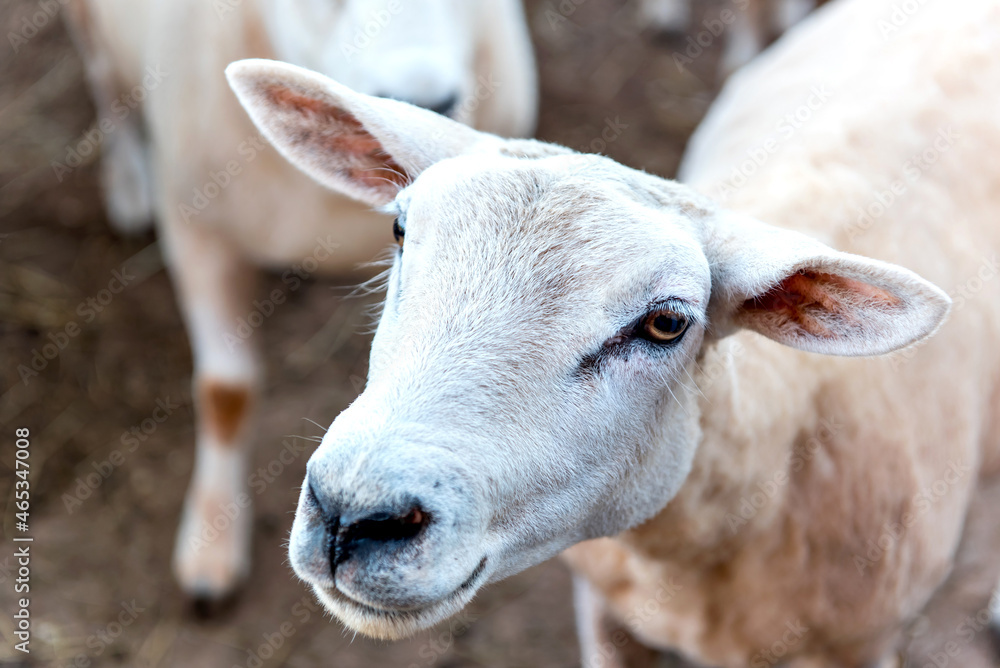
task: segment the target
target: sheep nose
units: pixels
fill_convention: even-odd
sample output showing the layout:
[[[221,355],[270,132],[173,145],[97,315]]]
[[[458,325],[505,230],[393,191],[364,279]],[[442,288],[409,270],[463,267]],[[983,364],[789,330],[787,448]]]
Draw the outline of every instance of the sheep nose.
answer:
[[[376,96],[379,97],[401,100],[429,110],[444,116],[451,116],[458,105],[458,95],[454,93],[446,97],[431,101],[424,100],[420,101],[403,97],[398,97],[387,94],[382,94]]]
[[[361,560],[368,560],[386,553],[394,552],[403,547],[418,536],[426,525],[428,517],[417,505],[399,512],[388,511],[378,511],[359,517],[344,514],[338,517],[330,518],[327,524],[327,544],[331,573],[335,573],[338,566],[353,558]]]
[[[429,516],[416,501],[397,506],[359,511],[329,510],[321,503],[310,485],[310,493],[325,515],[327,549],[331,572],[335,573],[337,567],[352,558],[363,560],[399,550],[418,537],[429,522]]]
[[[446,98],[435,103],[427,105],[421,105],[430,110],[443,116],[450,116],[456,108],[458,101],[458,96],[454,94]]]

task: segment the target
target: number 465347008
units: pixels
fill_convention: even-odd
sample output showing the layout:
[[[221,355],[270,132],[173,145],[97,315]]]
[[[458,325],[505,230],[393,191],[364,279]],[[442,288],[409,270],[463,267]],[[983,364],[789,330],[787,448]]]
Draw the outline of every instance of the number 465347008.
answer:
[[[28,459],[30,455],[29,429],[25,428],[16,429],[15,474],[20,479],[16,481],[15,502],[17,510],[15,514],[19,526],[26,530],[29,516],[30,500],[29,465]]]

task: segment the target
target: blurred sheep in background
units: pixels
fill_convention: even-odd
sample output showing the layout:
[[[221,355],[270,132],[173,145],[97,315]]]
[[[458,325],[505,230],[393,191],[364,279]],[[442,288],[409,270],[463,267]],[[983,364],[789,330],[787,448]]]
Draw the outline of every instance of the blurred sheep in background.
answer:
[[[194,356],[198,455],[176,543],[173,566],[183,590],[196,597],[216,600],[230,592],[249,572],[252,511],[248,508],[247,461],[252,410],[261,380],[253,332],[239,322],[258,309],[254,290],[257,267],[305,267],[284,275],[289,284],[315,272],[350,274],[392,243],[391,221],[325,189],[290,167],[257,133],[225,83],[223,70],[231,61],[249,57],[275,58],[322,72],[358,90],[419,105],[489,132],[517,136],[533,132],[537,103],[535,62],[520,0],[493,0],[471,3],[460,0],[351,0],[341,3],[300,0],[165,0],[157,3],[128,0],[73,0],[67,7],[73,34],[84,59],[100,123],[122,123],[104,142],[103,177],[109,218],[120,231],[139,230],[154,219],[188,329]],[[122,99],[133,90],[143,90],[142,113],[121,115]],[[369,175],[374,179],[397,179],[402,169]],[[219,517],[229,518],[217,536],[212,524]],[[332,143],[356,141],[349,136],[328,138]]]
[[[704,23],[717,38],[723,30],[729,31],[719,67],[720,75],[725,78],[747,63],[765,48],[772,37],[779,36],[803,19],[816,5],[816,0],[733,0],[724,4],[718,14]],[[639,16],[644,23],[664,32],[684,34],[691,29],[694,0],[639,0]]]

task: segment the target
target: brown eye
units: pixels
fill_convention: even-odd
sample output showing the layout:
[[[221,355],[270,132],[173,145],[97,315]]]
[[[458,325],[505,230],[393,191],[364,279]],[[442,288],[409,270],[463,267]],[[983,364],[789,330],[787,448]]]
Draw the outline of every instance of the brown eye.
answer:
[[[642,323],[641,332],[643,337],[655,343],[668,343],[678,340],[686,331],[688,324],[688,320],[684,315],[668,310],[657,310],[647,315]]]
[[[398,218],[394,220],[393,227],[393,234],[398,245],[402,247],[404,243],[404,239],[405,233],[399,222]]]

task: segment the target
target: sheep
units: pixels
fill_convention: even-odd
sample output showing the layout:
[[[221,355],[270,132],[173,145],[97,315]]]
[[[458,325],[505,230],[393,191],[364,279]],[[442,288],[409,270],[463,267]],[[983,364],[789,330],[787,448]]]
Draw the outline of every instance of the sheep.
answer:
[[[717,16],[712,16],[705,25],[710,28],[714,26],[729,27],[730,32],[719,63],[719,74],[721,78],[727,77],[744,65],[764,49],[772,35],[780,35],[795,25],[815,8],[817,0],[733,0],[723,4]],[[690,28],[692,21],[691,11],[694,0],[641,0],[638,6],[639,22],[665,32],[685,33]],[[709,29],[715,37],[716,31]]]
[[[153,216],[193,347],[197,458],[176,542],[174,569],[182,590],[197,598],[218,599],[233,591],[250,570],[251,517],[247,462],[253,404],[261,381],[254,340],[238,324],[254,312],[256,267],[303,267],[283,273],[283,285],[293,288],[315,272],[346,274],[374,259],[390,239],[380,215],[341,195],[329,193],[286,163],[258,134],[224,82],[223,70],[230,61],[251,57],[277,57],[327,73],[364,92],[406,100],[491,132],[514,136],[530,136],[536,116],[536,78],[530,40],[519,0],[490,0],[473,4],[460,0],[350,0],[318,3],[305,0],[242,0],[138,2],[131,0],[74,0],[66,6],[70,27],[83,55],[100,123],[106,123],[103,168],[108,215],[118,230],[142,230]],[[128,113],[141,100],[141,112]]]
[[[483,587],[560,553],[575,573],[584,667],[620,665],[626,651],[674,649],[709,666],[891,667],[905,631],[949,576],[952,563],[982,548],[984,536],[962,532],[976,492],[1000,483],[1000,229],[994,218],[1000,207],[1000,132],[994,114],[1000,100],[1000,8],[989,0],[927,4],[901,21],[889,0],[842,0],[798,28],[732,80],[691,142],[678,183],[548,143],[497,138],[396,101],[375,99],[302,68],[258,59],[231,64],[226,75],[252,119],[285,157],[319,182],[393,215],[400,248],[385,279],[386,293],[364,392],[333,423],[309,461],[290,538],[289,562],[335,617],[355,631],[381,638],[401,638],[455,614]],[[392,181],[372,176],[390,168]]]

